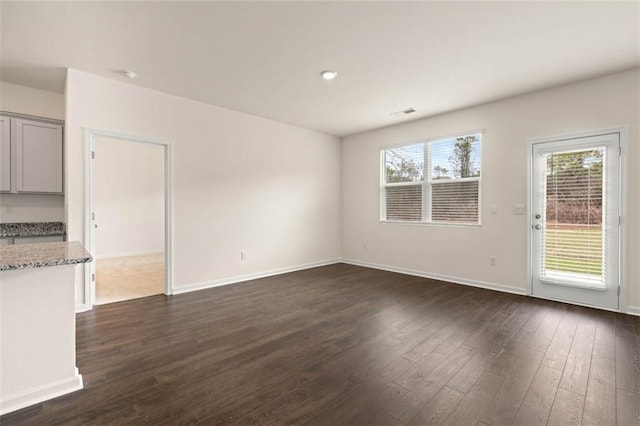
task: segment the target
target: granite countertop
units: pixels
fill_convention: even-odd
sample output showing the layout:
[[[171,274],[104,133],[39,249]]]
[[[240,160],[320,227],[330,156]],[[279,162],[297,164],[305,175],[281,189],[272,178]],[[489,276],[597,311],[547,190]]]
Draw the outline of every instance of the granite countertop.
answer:
[[[66,225],[62,222],[30,222],[28,223],[0,223],[0,238],[30,237],[37,236],[49,236],[66,235]]]
[[[85,263],[93,261],[92,257],[79,242],[54,242],[50,243],[43,243],[23,244],[0,247],[0,271],[17,270],[21,269],[47,267]]]

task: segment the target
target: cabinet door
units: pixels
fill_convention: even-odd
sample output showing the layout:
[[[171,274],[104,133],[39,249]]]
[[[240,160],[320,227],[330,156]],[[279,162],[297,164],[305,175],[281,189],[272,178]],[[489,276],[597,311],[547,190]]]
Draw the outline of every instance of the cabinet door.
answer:
[[[63,193],[62,175],[63,171],[62,164],[62,126],[54,124],[24,120],[16,120],[17,126],[16,146],[17,150],[16,164],[17,170],[17,192]]]
[[[10,180],[11,182],[11,171],[10,126],[10,118],[0,116],[0,192],[7,192],[11,190]]]

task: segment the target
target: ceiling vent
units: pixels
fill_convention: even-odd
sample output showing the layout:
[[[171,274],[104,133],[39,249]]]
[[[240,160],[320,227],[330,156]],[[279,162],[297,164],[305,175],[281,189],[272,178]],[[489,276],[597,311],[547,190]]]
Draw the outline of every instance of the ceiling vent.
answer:
[[[396,116],[405,115],[411,114],[415,112],[415,109],[413,108],[409,108],[404,110],[398,111],[391,113],[392,116]]]

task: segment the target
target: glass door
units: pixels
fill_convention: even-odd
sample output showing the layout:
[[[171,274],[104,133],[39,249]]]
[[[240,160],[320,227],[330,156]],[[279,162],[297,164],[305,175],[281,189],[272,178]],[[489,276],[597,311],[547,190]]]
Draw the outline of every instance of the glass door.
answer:
[[[619,289],[619,190],[620,154],[619,133],[533,144],[531,189],[532,199],[531,253],[532,295],[611,309],[618,309]]]

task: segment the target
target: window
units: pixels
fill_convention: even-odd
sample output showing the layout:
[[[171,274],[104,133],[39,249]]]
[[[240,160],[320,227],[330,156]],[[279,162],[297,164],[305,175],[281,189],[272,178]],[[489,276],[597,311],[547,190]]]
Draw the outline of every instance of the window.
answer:
[[[541,264],[541,278],[570,280],[584,286],[606,288],[606,238],[602,237],[606,230],[603,191],[606,173],[607,151],[605,146],[592,149],[577,151],[559,151],[543,154],[546,163],[545,174],[546,195],[543,200],[545,219],[541,251],[544,260]]]
[[[481,167],[481,147],[482,133],[468,135],[383,149],[381,153],[382,164],[381,203],[381,220],[388,221],[452,224],[479,224],[479,210]]]

